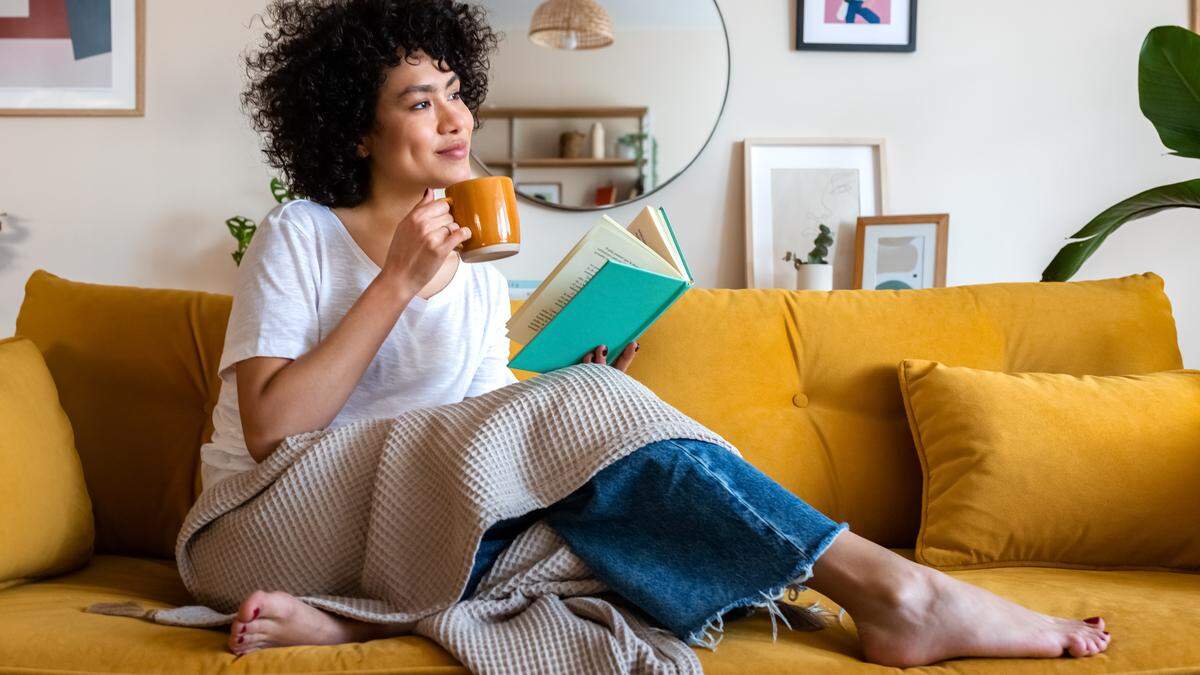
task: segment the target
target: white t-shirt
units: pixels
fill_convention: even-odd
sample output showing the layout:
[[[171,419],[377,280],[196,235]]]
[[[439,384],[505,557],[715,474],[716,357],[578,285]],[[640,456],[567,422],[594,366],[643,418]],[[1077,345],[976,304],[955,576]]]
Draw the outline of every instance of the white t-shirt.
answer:
[[[257,466],[247,450],[241,426],[233,363],[256,356],[297,358],[312,349],[332,331],[380,270],[329,208],[308,200],[294,200],[274,207],[260,224],[241,261],[218,372],[222,384],[213,416],[213,440],[201,447],[202,481],[205,490],[226,477]],[[491,263],[460,263],[449,285],[430,298],[413,297],[329,428],[363,419],[393,417],[407,410],[453,403],[518,381],[507,366],[509,345],[505,325],[511,314],[506,278]]]

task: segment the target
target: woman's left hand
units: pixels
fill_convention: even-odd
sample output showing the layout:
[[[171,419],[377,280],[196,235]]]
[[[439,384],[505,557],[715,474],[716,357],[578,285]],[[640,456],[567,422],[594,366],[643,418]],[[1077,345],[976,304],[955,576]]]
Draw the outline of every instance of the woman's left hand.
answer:
[[[625,348],[621,354],[611,365],[616,368],[624,372],[632,361],[636,352],[640,346],[637,342],[631,342]],[[606,363],[607,347],[599,344],[596,348],[584,356],[581,363]]]

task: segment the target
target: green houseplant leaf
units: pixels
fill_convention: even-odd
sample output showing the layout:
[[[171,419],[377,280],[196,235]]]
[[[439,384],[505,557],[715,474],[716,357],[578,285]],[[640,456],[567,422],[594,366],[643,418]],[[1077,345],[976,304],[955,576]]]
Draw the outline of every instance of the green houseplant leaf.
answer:
[[[1079,269],[1082,264],[1101,244],[1111,234],[1125,223],[1166,209],[1179,207],[1200,208],[1200,178],[1153,188],[1129,198],[1110,207],[1098,215],[1070,238],[1079,240],[1066,245],[1061,249],[1043,272],[1041,281],[1066,281]]]
[[[1200,35],[1179,26],[1159,26],[1149,32],[1142,46],[1139,61],[1139,101],[1142,112],[1154,125],[1163,143],[1180,156],[1200,158]]]

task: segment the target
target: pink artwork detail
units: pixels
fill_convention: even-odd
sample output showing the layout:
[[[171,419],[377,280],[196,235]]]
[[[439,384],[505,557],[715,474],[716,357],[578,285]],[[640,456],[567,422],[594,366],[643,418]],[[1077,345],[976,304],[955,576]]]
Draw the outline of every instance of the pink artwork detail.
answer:
[[[848,12],[854,11],[854,24],[865,25],[871,23],[877,23],[881,25],[890,24],[892,0],[823,0],[825,5],[824,20],[826,24],[845,24]]]

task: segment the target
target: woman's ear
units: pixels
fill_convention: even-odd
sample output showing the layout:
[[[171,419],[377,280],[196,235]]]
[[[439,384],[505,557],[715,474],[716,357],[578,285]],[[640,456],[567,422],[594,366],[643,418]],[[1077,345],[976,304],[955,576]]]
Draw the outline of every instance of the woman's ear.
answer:
[[[357,147],[356,152],[357,156],[361,158],[365,158],[369,155],[369,151],[367,149],[364,145],[360,143]]]

